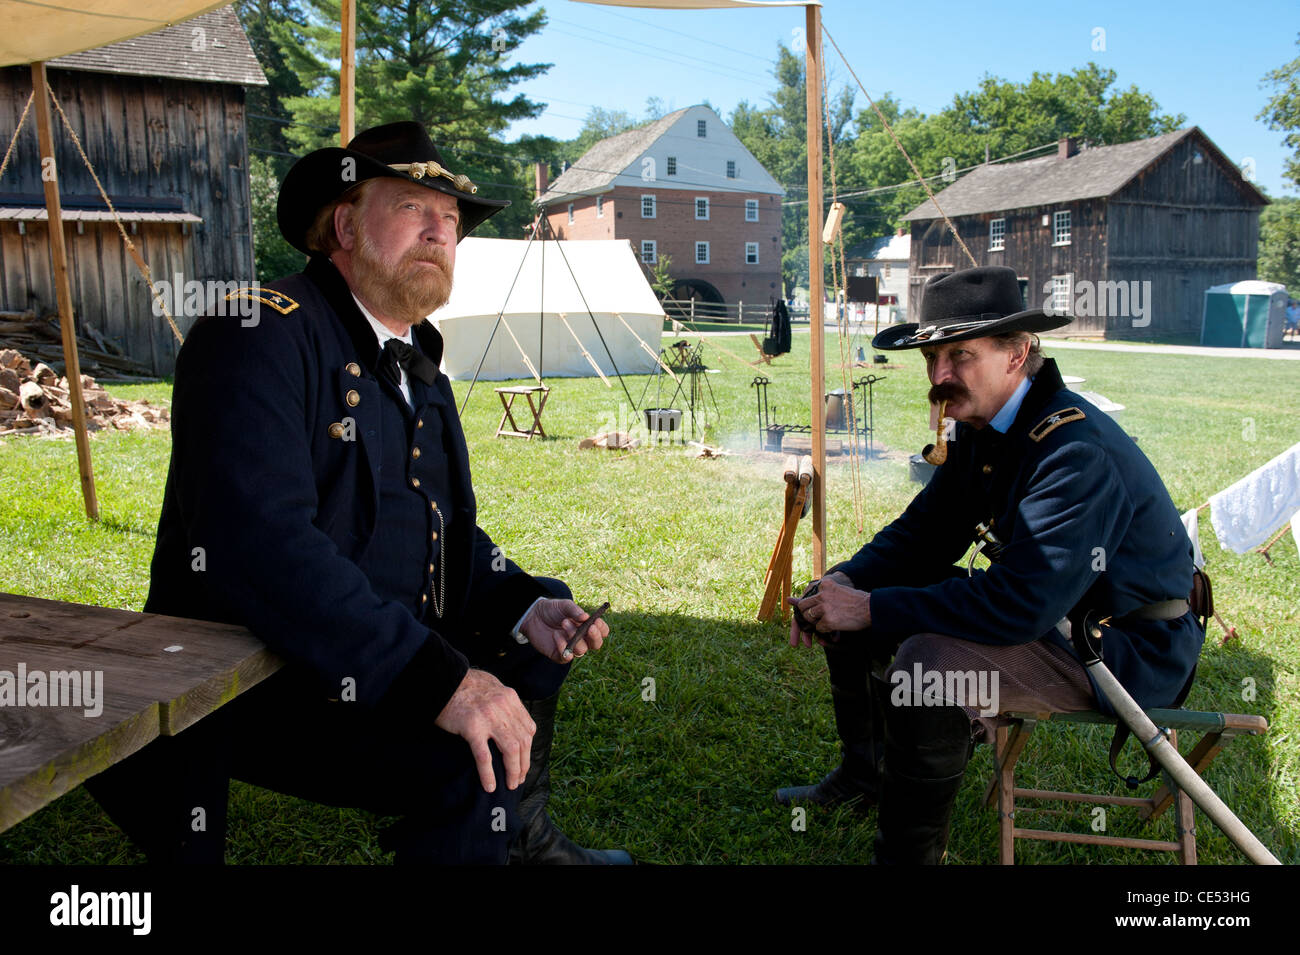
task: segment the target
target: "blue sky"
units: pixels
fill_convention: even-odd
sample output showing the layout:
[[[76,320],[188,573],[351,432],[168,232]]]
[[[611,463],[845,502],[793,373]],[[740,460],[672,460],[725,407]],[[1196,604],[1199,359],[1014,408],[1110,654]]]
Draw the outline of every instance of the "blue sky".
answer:
[[[1153,95],[1163,112],[1186,114],[1188,124],[1198,125],[1235,162],[1253,159],[1258,183],[1274,196],[1298,194],[1282,181],[1283,135],[1255,119],[1270,93],[1259,84],[1265,73],[1299,56],[1300,6],[1293,0],[1254,0],[1237,4],[1137,0],[1069,3],[1052,0],[1008,0],[998,5],[936,0],[869,3],[852,0],[825,0],[823,20],[873,98],[889,91],[905,105],[933,114],[948,105],[955,93],[974,89],[985,72],[1019,82],[1035,71],[1061,73],[1092,61],[1117,72],[1117,86],[1134,85]],[[672,110],[708,100],[725,118],[740,100],[765,105],[776,83],[771,73],[778,42],[790,46],[805,23],[802,7],[761,10],[667,11],[600,6],[564,0],[544,3],[550,24],[516,51],[519,61],[554,63],[550,72],[518,89],[549,106],[541,118],[514,124],[505,136],[507,140],[529,132],[571,139],[592,105],[642,115],[647,97],[658,96]],[[853,81],[828,43],[827,63],[832,89]],[[855,106],[867,107],[859,91]]]

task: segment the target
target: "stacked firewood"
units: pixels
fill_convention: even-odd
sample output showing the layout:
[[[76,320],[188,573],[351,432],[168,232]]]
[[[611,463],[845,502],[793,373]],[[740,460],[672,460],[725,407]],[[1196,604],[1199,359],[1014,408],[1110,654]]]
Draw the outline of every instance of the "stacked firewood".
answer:
[[[40,361],[34,363],[16,349],[0,349],[0,436],[16,434],[58,434],[71,432],[73,415],[67,379],[58,375],[50,366]],[[167,410],[151,406],[147,401],[126,401],[113,398],[92,377],[82,374],[81,381],[88,431],[110,428],[124,430],[165,427],[169,419]]]
[[[63,353],[59,320],[55,315],[39,318],[32,312],[0,311],[0,349],[14,349],[21,352],[33,362],[43,361],[57,368],[62,368]],[[136,380],[153,377],[149,367],[127,356],[117,344],[87,323],[76,323],[81,326],[77,338],[79,361],[82,372],[100,377],[121,380]]]

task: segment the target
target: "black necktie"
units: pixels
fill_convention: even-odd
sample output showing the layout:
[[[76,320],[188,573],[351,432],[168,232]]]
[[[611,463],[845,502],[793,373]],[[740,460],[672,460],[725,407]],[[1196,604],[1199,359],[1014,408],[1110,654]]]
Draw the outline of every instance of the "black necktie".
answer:
[[[426,384],[432,384],[437,373],[437,367],[425,356],[411,345],[396,338],[390,338],[385,342],[378,364],[378,371],[397,387],[401,386],[401,369],[405,369]]]

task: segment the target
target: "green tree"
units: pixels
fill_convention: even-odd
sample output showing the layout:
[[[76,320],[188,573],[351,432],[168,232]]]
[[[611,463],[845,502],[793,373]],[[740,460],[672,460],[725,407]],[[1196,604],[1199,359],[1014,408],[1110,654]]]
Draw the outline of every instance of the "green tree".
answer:
[[[742,101],[730,115],[729,125],[740,140],[771,175],[787,189],[786,203],[807,199],[806,89],[803,58],[796,55],[783,45],[779,45],[773,72],[777,83],[769,106],[761,107]],[[807,207],[803,203],[784,205],[782,225],[782,258],[783,286],[788,297],[796,286],[808,286]],[[823,179],[829,196],[830,182],[828,143],[835,143],[838,164],[847,153],[854,95],[846,86],[831,97],[829,138],[823,131]],[[843,187],[843,168],[837,166]]]
[[[514,63],[510,56],[526,38],[539,31],[546,22],[544,10],[525,11],[529,0],[477,0],[472,7],[454,0],[361,0],[357,7],[356,124],[358,130],[403,119],[423,123],[451,167],[470,176],[485,194],[512,199],[512,206],[480,227],[477,234],[517,237],[531,217],[532,180],[528,154],[555,146],[551,139],[530,138],[516,144],[504,144],[498,139],[512,121],[537,116],[544,107],[521,93],[509,94],[510,88],[543,74],[551,65]],[[340,54],[339,0],[303,0],[306,16],[302,21],[287,19],[268,24],[267,29],[304,92],[282,100],[295,122],[282,133],[296,154],[338,143],[339,78],[337,66]]]
[[[277,174],[273,157],[262,155],[251,155],[249,159],[255,272],[258,282],[266,282],[300,271],[306,262],[305,256],[289,244],[280,233],[276,219],[276,209],[281,176]]]
[[[279,44],[275,27],[277,23],[293,24],[300,29],[306,25],[306,16],[296,0],[236,0],[235,8],[255,54],[266,75],[269,86],[247,86],[246,105],[248,120],[248,140],[250,152],[271,157],[271,168],[281,176],[291,164],[292,141],[285,135],[286,126],[293,121],[285,100],[304,95],[306,91]],[[337,115],[331,127],[337,131]]]
[[[1288,63],[1265,74],[1264,81],[1274,86],[1275,90],[1267,105],[1255,118],[1267,121],[1270,129],[1288,131],[1282,141],[1296,153],[1284,163],[1284,176],[1294,184],[1300,187],[1300,56]],[[1296,43],[1300,46],[1300,33]]]
[[[1260,238],[1257,275],[1261,280],[1280,283],[1286,286],[1292,298],[1300,297],[1300,198],[1286,197],[1276,199],[1260,213]]]

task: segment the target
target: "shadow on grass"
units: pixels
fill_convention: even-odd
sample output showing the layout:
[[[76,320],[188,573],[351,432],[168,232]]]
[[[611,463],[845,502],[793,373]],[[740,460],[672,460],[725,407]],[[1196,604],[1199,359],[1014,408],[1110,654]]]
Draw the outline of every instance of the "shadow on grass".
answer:
[[[552,817],[583,846],[626,848],[642,861],[660,863],[858,864],[871,859],[876,816],[808,809],[801,817],[772,799],[778,786],[816,781],[839,760],[824,657],[820,650],[791,649],[782,625],[665,613],[610,613],[611,638],[605,649],[575,664],[560,704],[553,767]],[[227,860],[232,863],[384,863],[392,860],[377,844],[381,820],[365,812],[324,806],[232,782]],[[141,862],[143,860],[81,787],[0,836],[0,864]],[[1222,753],[1207,777],[1212,787],[1280,859],[1297,861],[1297,838],[1277,811],[1276,772],[1267,738],[1241,738]],[[1018,783],[1025,787],[1129,795],[1105,763],[1110,727],[1046,726],[1037,730],[1021,761]],[[1234,648],[1205,656],[1188,708],[1256,712],[1274,719],[1274,666],[1265,653]],[[954,811],[949,859],[955,864],[997,862],[997,812],[982,806],[983,787],[992,772],[991,747],[978,747]],[[1021,842],[1018,862],[1166,864],[1164,855],[1101,847]],[[1198,841],[1202,862],[1237,863],[1243,857],[1199,812]],[[1171,839],[1172,812],[1150,827],[1125,810],[1112,812],[1108,834]],[[1026,823],[1090,832],[1090,807],[1048,808],[1057,817],[1047,824],[1026,812]],[[1241,701],[1242,680],[1249,675],[1257,682],[1257,705]],[[1131,768],[1142,759],[1131,742],[1122,765]]]

